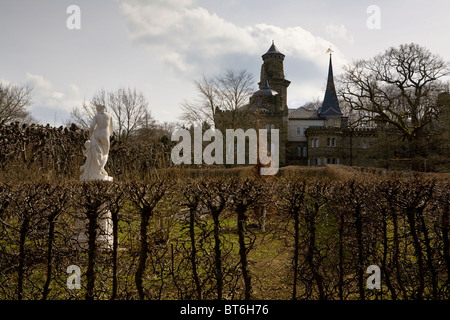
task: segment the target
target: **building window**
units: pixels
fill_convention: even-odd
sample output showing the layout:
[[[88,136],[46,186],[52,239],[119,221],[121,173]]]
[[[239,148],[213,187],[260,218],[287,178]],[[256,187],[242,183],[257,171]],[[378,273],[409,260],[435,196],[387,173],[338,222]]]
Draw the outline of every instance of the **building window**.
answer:
[[[307,158],[307,147],[304,147],[303,150],[303,157],[306,158]]]
[[[296,129],[296,135],[299,136],[301,135],[301,129],[302,128],[298,127]]]
[[[297,156],[299,159],[302,155],[302,147],[301,146],[297,146]]]
[[[315,146],[315,141],[313,138],[311,141],[311,147],[314,148]]]
[[[315,139],[315,147],[319,147],[319,140],[317,139]]]
[[[306,136],[306,129],[308,128],[303,128],[303,135]]]
[[[336,146],[336,142],[335,138],[327,138],[327,147],[334,147]]]
[[[320,166],[321,164],[321,158],[317,158],[317,165]]]
[[[365,149],[367,148],[367,143],[365,142],[362,143],[362,148]]]

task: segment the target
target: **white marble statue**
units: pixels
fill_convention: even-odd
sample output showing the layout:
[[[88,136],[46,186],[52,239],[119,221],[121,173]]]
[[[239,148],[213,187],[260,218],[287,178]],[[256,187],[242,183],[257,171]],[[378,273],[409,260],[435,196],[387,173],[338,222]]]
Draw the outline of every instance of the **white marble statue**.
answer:
[[[83,153],[87,159],[80,169],[82,173],[80,177],[80,181],[90,181],[94,180],[111,181],[113,180],[104,169],[107,161],[110,147],[110,138],[113,132],[112,116],[106,112],[106,107],[102,105],[96,105],[97,112],[92,121],[89,131],[90,140],[87,140],[84,145],[85,149]],[[111,249],[113,241],[111,212],[105,208],[102,208],[99,213],[97,236],[97,241],[99,242],[100,248]],[[77,235],[72,238],[77,248],[87,249],[88,239],[86,232],[87,221],[81,213],[76,221]]]
[[[113,132],[112,116],[106,112],[106,107],[102,105],[96,105],[97,113],[94,117],[89,130],[89,135],[90,139],[85,142],[85,147],[84,154],[86,158],[84,165],[80,168],[83,172],[79,180],[101,180],[112,181],[113,178],[109,176],[105,170],[105,166],[107,161],[110,147],[110,137]]]

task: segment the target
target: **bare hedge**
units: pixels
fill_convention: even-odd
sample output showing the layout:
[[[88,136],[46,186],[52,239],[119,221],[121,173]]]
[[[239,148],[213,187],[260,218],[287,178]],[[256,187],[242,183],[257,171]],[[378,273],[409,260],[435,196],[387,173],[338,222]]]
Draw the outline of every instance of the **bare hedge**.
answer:
[[[133,182],[0,183],[0,299],[344,299],[449,299],[450,264],[449,251],[449,184],[442,180],[410,178],[385,178],[336,180],[295,177],[244,178],[240,177],[198,177],[194,179],[156,179]],[[113,226],[113,247],[106,247],[97,240],[100,233],[99,218],[105,210],[110,212]],[[74,242],[76,219],[81,217],[86,221],[88,243],[83,249]],[[381,289],[367,289],[369,265],[377,265],[381,271]],[[69,289],[67,282],[72,273],[67,273],[68,266],[77,266],[81,270],[80,289]]]

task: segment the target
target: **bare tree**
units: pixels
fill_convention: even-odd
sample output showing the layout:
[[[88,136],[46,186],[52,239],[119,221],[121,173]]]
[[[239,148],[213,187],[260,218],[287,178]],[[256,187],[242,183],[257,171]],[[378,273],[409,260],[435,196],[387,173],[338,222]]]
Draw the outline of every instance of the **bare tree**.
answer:
[[[316,97],[309,101],[305,103],[302,107],[307,109],[310,110],[318,110],[322,105],[323,101],[319,98]]]
[[[31,94],[32,88],[27,86],[23,87],[17,85],[9,84],[5,85],[5,84],[0,83],[0,121],[9,122],[15,121],[28,122],[33,121],[27,108],[30,106],[31,98]]]
[[[233,71],[235,70],[227,70],[224,74],[209,78],[205,76],[200,80],[193,81],[199,95],[198,99],[194,101],[186,101],[182,103],[181,107],[183,111],[182,119],[192,125],[205,122],[216,127],[221,122],[225,121],[235,123],[238,119],[242,107],[247,104],[249,98],[254,90],[253,86],[254,80],[252,75],[245,70]]]
[[[123,136],[128,137],[132,133],[144,125],[149,123],[149,119],[151,119],[150,111],[148,109],[148,103],[146,99],[142,93],[136,91],[136,89],[131,90],[130,88],[125,89],[119,89],[118,94],[121,98],[121,104],[117,103],[118,104],[113,105],[112,110],[116,115],[117,119],[121,118],[121,120],[119,128]]]
[[[83,101],[82,105],[79,107],[74,107],[72,111],[71,112],[71,118],[66,125],[69,125],[70,123],[74,123],[80,127],[87,130],[90,126],[90,122],[91,122],[95,114],[95,105],[94,105],[87,101]]]
[[[360,60],[344,68],[345,72],[338,80],[340,97],[348,104],[353,111],[358,113],[360,123],[376,122],[388,124],[398,129],[404,139],[408,141],[414,171],[418,169],[417,159],[420,153],[420,145],[427,133],[427,129],[437,119],[438,109],[436,101],[439,93],[445,90],[445,85],[440,79],[450,74],[450,65],[437,55],[433,54],[427,49],[416,44],[403,44],[398,48],[390,48],[383,53],[370,60]]]
[[[115,124],[116,132],[121,138],[126,138],[142,127],[147,127],[154,122],[148,107],[148,101],[142,93],[128,87],[129,88],[119,88],[118,90],[108,92],[103,89],[95,93],[89,102],[84,101],[80,108],[74,108],[71,114],[72,120],[77,124],[84,128],[88,128],[91,120],[96,113],[95,106],[99,104],[107,106],[113,116]]]

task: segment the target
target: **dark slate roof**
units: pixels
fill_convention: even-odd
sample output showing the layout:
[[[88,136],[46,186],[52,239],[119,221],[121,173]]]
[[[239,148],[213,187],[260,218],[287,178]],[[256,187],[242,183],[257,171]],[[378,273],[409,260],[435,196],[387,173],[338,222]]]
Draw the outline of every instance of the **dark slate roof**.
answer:
[[[263,58],[267,56],[274,55],[282,57],[284,57],[284,54],[281,53],[275,45],[273,40],[272,43],[272,44],[268,51],[262,56]]]
[[[289,112],[288,117],[290,119],[307,119],[316,120],[320,119],[318,115],[317,110],[314,110],[308,109],[304,107],[300,107],[296,109],[289,109],[288,112]]]
[[[252,95],[257,96],[262,96],[260,95],[267,96],[273,96],[278,94],[276,91],[271,89],[268,82],[267,76],[265,76],[264,83],[260,90],[257,91]]]
[[[335,88],[333,75],[331,55],[330,54],[329,69],[328,74],[327,85],[322,106],[319,109],[319,116],[336,115],[342,115],[341,109],[340,109],[337,97]]]

